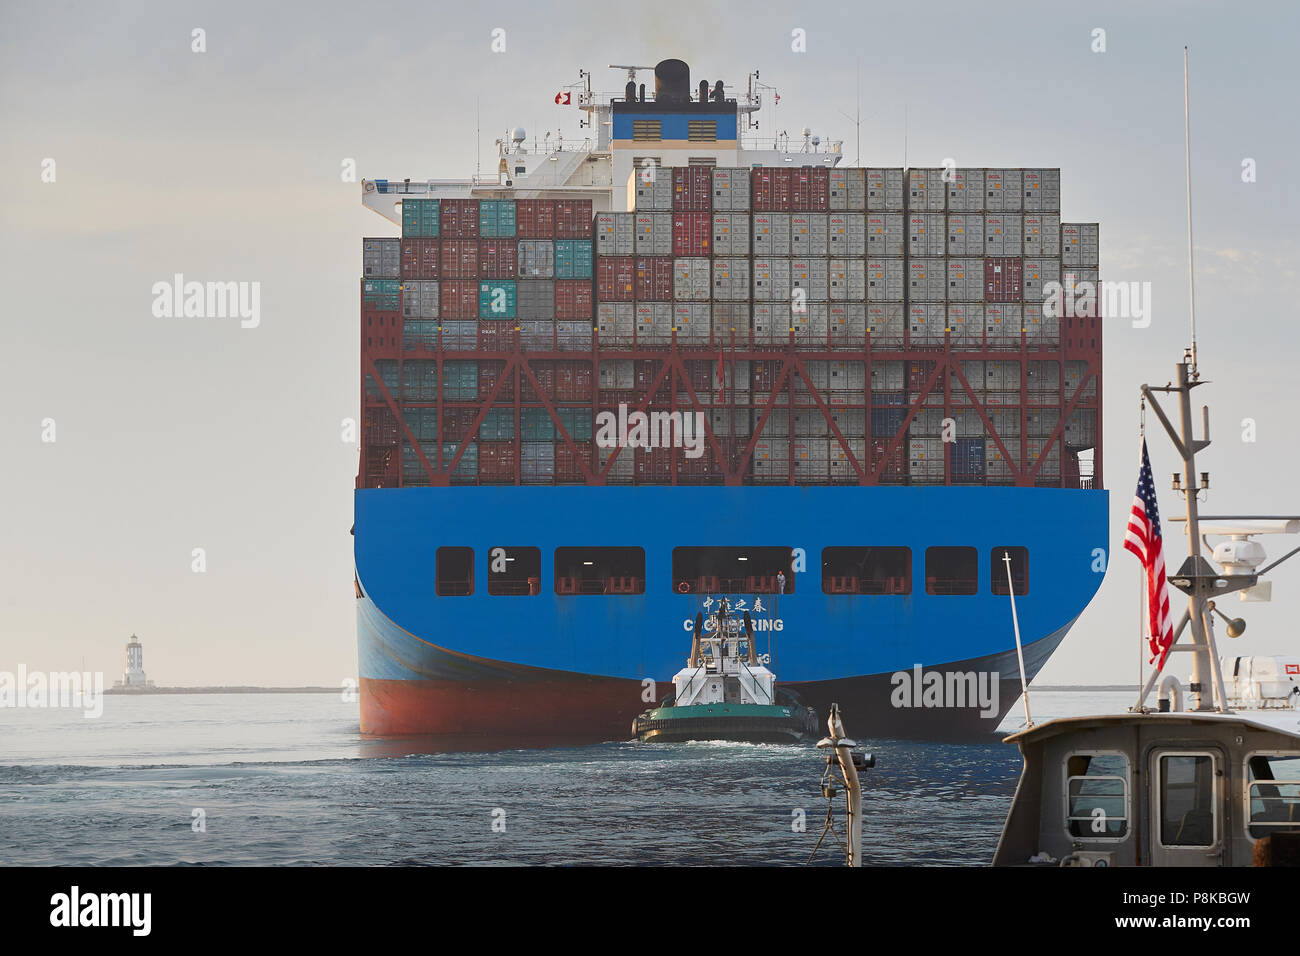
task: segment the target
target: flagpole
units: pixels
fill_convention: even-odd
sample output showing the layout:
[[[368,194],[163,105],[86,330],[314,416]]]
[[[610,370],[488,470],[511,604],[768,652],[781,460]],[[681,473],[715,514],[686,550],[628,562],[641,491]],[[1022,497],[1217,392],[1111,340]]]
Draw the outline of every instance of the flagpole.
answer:
[[[1004,551],[1004,561],[1006,569],[1016,645],[1026,722],[1026,727],[1033,726],[1030,708],[1029,693],[1026,680],[1021,637],[1019,628],[1009,551]]]

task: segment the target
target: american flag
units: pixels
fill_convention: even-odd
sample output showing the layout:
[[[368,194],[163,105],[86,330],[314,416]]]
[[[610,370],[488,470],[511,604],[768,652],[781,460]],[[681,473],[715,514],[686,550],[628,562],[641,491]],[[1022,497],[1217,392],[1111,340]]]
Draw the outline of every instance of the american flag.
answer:
[[[1159,660],[1158,669],[1162,669],[1173,642],[1173,629],[1170,614],[1170,603],[1157,501],[1145,438],[1142,444],[1142,462],[1137,488],[1126,531],[1124,547],[1133,553],[1141,560],[1146,571],[1149,624],[1148,638],[1152,662]]]

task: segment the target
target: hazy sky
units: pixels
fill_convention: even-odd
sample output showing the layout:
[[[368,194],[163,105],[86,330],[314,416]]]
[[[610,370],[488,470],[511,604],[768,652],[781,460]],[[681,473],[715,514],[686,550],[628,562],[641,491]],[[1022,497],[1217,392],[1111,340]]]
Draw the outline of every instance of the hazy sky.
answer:
[[[1053,683],[1131,680],[1137,665],[1138,561],[1118,547],[1136,479],[1137,385],[1167,381],[1187,339],[1181,51],[1191,46],[1200,359],[1216,442],[1201,459],[1213,478],[1208,511],[1300,512],[1295,484],[1300,220],[1295,66],[1300,23],[1294,3],[922,3],[318,4],[0,3],[0,269],[5,289],[0,338],[0,501],[0,668],[121,670],[127,636],[141,635],[149,677],[166,684],[334,684],[357,672],[350,527],[357,448],[340,440],[340,420],[357,415],[360,238],[397,232],[359,203],[359,186],[340,181],[341,162],[352,157],[364,178],[462,177],[494,162],[493,140],[515,125],[579,138],[576,110],[553,106],[552,93],[588,68],[602,90],[619,91],[624,77],[605,65],[682,57],[699,77],[740,85],[754,68],[782,94],[771,131],[809,126],[854,158],[855,65],[861,61],[862,165],[903,165],[904,104],[912,165],[1060,166],[1065,220],[1101,222],[1102,277],[1152,283],[1154,312],[1147,330],[1112,321],[1105,330],[1106,482],[1112,493],[1112,566],[1102,590],[1039,680]],[[261,324],[154,317],[151,286],[180,272],[191,278],[261,282]],[[1229,651],[1294,653],[1300,558],[1278,570],[1274,605],[1243,607],[1251,629]],[[1182,506],[1168,489],[1175,456],[1161,436],[1150,447],[1166,518]],[[206,548],[207,573],[191,573],[193,548]],[[807,30],[807,53],[790,51],[792,29]],[[506,53],[490,52],[492,28],[506,29]],[[1258,442],[1240,440],[1244,417],[1257,420]],[[206,53],[191,52],[192,29],[206,30]],[[1245,157],[1257,161],[1257,183],[1241,182]],[[1091,52],[1095,27],[1106,29],[1106,53]],[[1275,558],[1300,541],[1264,540]],[[57,442],[41,442],[45,418],[55,419]],[[42,182],[44,159],[55,160],[56,182]],[[475,98],[480,102],[482,137],[475,147]]]

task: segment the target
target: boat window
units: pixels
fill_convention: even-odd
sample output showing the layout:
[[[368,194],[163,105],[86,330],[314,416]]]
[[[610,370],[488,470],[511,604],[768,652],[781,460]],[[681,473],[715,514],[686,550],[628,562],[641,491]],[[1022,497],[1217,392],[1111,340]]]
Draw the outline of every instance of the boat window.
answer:
[[[1076,753],[1069,756],[1066,763],[1067,832],[1073,837],[1096,839],[1116,839],[1125,837],[1128,831],[1129,771],[1127,757],[1118,753]]]
[[[1167,754],[1160,757],[1159,798],[1160,820],[1160,843],[1167,847],[1196,846],[1213,846],[1216,841],[1216,806],[1214,800],[1215,781],[1214,758],[1209,754]]]
[[[977,593],[978,567],[977,550],[973,547],[952,547],[943,546],[926,548],[926,593],[937,595],[972,595]]]
[[[1028,593],[1028,550],[1022,546],[999,546],[992,549],[990,556],[990,574],[991,590],[994,595],[1006,596],[1008,592],[1007,569],[1004,557],[1009,554],[1011,561],[1011,572],[1015,595],[1024,595]]]
[[[560,547],[555,549],[554,585],[555,593],[563,595],[606,595],[643,594],[645,590],[645,551],[639,547]]]
[[[792,549],[788,547],[760,547],[674,547],[672,561],[672,590],[677,593],[794,593],[796,576],[792,570]]]
[[[439,596],[466,596],[473,594],[473,549],[469,547],[459,547],[449,546],[437,548],[435,556],[435,593]]]
[[[1253,755],[1248,762],[1248,833],[1252,839],[1259,839],[1279,831],[1300,830],[1300,753]]]
[[[829,594],[907,595],[912,591],[912,557],[910,547],[827,547],[822,550],[822,591]]]
[[[540,593],[540,551],[537,547],[517,546],[492,546],[488,553],[488,590],[491,595],[513,596],[522,595],[536,595]]]

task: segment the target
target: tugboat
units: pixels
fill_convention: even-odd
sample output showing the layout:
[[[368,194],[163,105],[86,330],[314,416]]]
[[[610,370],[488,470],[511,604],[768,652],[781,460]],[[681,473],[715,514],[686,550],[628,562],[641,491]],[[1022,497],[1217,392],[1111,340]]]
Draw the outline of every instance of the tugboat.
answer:
[[[690,654],[686,666],[673,677],[674,696],[657,707],[642,713],[633,722],[632,735],[643,742],[676,742],[714,740],[755,743],[798,743],[815,735],[818,724],[817,712],[803,704],[791,691],[777,689],[774,673],[758,660],[753,622],[748,609],[739,617],[731,613],[725,598],[705,600],[706,609],[717,603],[717,614],[706,623],[703,611],[696,614]]]

